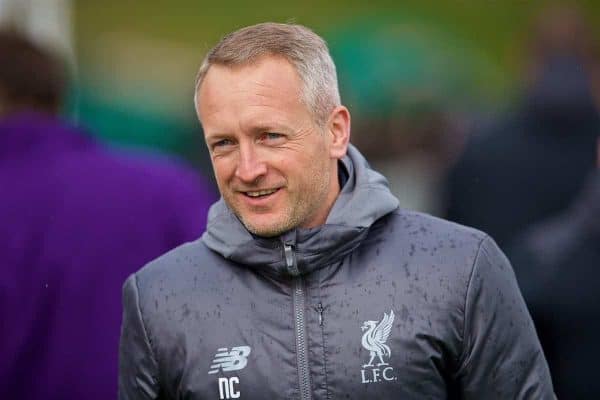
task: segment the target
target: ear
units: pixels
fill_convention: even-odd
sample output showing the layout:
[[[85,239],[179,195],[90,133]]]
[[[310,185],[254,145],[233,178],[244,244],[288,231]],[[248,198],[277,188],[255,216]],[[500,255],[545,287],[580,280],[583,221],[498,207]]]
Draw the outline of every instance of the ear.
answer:
[[[351,117],[348,109],[344,106],[337,106],[330,115],[327,127],[327,133],[329,134],[330,146],[330,157],[333,159],[342,159],[346,154],[350,137]]]

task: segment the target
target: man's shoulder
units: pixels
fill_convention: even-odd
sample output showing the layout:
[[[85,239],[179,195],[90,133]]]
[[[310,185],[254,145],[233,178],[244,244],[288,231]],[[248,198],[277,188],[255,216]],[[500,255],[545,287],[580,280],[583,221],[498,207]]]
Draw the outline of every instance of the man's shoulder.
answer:
[[[416,237],[427,241],[445,239],[452,240],[453,242],[460,241],[472,245],[479,245],[488,235],[477,229],[463,225],[421,212],[399,208],[390,215],[388,224],[392,225],[397,236],[404,238],[409,237]]]
[[[471,275],[478,255],[484,243],[489,236],[478,230],[422,213],[403,209],[398,209],[377,223],[367,241],[370,245],[365,246],[367,257],[371,257],[374,248],[386,265],[391,265],[389,273],[397,273],[401,275],[403,271],[413,271],[417,275],[424,274],[431,277],[442,277],[456,281],[456,284],[465,285]]]
[[[211,267],[223,257],[217,255],[205,246],[201,238],[197,240],[180,245],[144,265],[140,270],[135,273],[139,286],[152,286],[156,282],[168,283],[181,280],[185,280],[200,273],[205,276],[208,270],[215,269]]]
[[[232,261],[226,259],[206,246],[202,238],[193,241],[183,244],[173,249],[148,263],[135,273],[136,282],[142,299],[146,297],[151,298],[161,294],[172,293],[182,293],[190,291],[201,292],[208,288],[219,286],[225,281],[231,281],[235,275],[245,269]]]
[[[132,285],[137,295],[140,309],[149,330],[153,330],[160,326],[171,322],[171,312],[175,308],[179,309],[185,305],[193,303],[204,309],[215,302],[215,296],[223,292],[224,282],[232,282],[242,268],[211,250],[203,243],[202,238],[198,240],[181,245],[150,262],[134,274],[125,282],[124,291],[132,290]]]

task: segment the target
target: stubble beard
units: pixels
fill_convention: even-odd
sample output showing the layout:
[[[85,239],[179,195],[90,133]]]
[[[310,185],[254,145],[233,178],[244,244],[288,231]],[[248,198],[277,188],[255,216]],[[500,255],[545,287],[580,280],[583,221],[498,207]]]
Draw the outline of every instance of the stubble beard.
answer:
[[[284,210],[278,220],[271,224],[255,225],[243,216],[238,207],[234,207],[232,202],[224,196],[225,202],[238,218],[249,232],[257,236],[264,237],[275,237],[293,229],[301,226],[311,220],[320,209],[325,206],[330,189],[329,184],[331,172],[326,165],[316,166],[306,173],[316,177],[306,189],[300,193],[295,193],[295,198],[290,198]],[[308,192],[312,195],[307,196]]]

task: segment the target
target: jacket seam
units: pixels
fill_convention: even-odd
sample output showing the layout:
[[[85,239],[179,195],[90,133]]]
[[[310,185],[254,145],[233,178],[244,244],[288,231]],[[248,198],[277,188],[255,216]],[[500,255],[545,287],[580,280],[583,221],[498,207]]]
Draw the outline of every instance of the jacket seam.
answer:
[[[139,295],[140,291],[138,283],[138,278],[137,274],[134,274],[134,282],[136,290],[136,308],[138,309],[140,316],[140,322],[143,332],[145,338],[148,343],[148,346],[150,350],[150,355],[154,364],[158,365],[155,349],[153,347],[153,342],[147,329],[142,310],[141,303]],[[160,383],[157,375],[153,374],[152,375],[157,385]]]
[[[322,337],[323,343],[323,352],[324,364],[323,368],[324,372],[324,379],[326,394],[326,399],[329,400],[331,399],[331,393],[329,389],[328,378],[328,371],[327,367],[328,363],[327,350],[327,343],[326,336],[324,330],[324,326],[321,326]]]
[[[328,379],[328,372],[327,367],[328,363],[327,352],[327,344],[324,326],[322,323],[320,326],[322,338],[323,353],[323,357],[324,365],[323,363],[324,378],[326,398],[327,400],[331,400],[331,394],[329,390]],[[319,269],[318,278],[318,290],[319,302],[322,306],[322,299],[321,274]]]
[[[468,322],[467,313],[467,305],[473,281],[480,257],[481,253],[485,253],[483,246],[484,242],[488,239],[488,235],[484,235],[480,241],[477,248],[477,252],[473,262],[465,293],[464,304],[463,308],[464,312],[462,332],[462,349],[460,357],[460,364],[466,359],[467,353],[466,335],[467,331],[467,320]],[[457,371],[459,371],[468,368],[468,362],[465,362],[464,366],[459,364]]]

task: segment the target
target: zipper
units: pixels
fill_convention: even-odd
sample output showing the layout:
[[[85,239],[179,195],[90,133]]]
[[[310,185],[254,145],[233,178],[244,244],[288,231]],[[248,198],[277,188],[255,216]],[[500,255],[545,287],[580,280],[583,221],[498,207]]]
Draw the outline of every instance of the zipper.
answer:
[[[295,320],[296,351],[298,376],[300,396],[300,400],[312,400],[312,396],[308,361],[307,350],[307,344],[305,320],[305,305],[306,297],[303,279],[299,274],[294,246],[292,243],[286,242],[284,245],[284,251],[286,266],[289,272],[296,276],[294,280],[293,289],[293,303]]]

